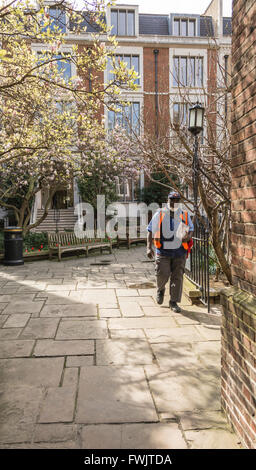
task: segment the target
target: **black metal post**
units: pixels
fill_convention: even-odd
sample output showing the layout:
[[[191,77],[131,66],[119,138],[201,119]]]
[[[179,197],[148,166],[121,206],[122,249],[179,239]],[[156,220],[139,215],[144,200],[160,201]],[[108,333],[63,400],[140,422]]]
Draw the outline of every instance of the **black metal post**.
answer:
[[[195,135],[194,145],[194,149],[193,168],[193,183],[194,203],[194,208],[195,218],[195,222],[197,225],[198,207],[198,137],[199,136]]]

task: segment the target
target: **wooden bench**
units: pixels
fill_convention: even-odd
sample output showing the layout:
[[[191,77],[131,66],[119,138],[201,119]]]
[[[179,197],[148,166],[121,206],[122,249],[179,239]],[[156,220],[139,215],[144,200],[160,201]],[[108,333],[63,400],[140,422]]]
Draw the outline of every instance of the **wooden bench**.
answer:
[[[86,237],[80,238],[76,237],[75,233],[65,232],[61,232],[57,233],[48,233],[48,240],[49,258],[52,259],[53,252],[58,254],[58,260],[61,261],[61,257],[62,253],[70,251],[79,250],[85,250],[88,257],[88,251],[91,249],[99,248],[102,254],[103,248],[109,249],[109,252],[112,253],[112,245],[111,240],[106,241],[103,239],[94,239],[92,240]]]
[[[147,241],[147,239],[145,238],[141,238],[139,234],[140,233],[137,233],[137,237],[130,237],[128,233],[127,233],[125,238],[117,236],[116,239],[117,248],[121,247],[120,246],[120,244],[124,243],[127,244],[128,249],[130,249],[130,245],[134,243],[138,244],[136,243],[142,242],[146,243]]]

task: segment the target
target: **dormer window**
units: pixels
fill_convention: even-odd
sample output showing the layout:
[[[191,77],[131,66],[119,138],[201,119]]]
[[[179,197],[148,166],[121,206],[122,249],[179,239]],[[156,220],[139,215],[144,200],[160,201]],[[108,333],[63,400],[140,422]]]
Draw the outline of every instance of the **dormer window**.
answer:
[[[174,20],[173,35],[176,36],[189,36],[191,37],[196,36],[196,21],[195,19],[191,19],[175,18]]]
[[[133,10],[127,10],[121,9],[119,10],[111,10],[111,23],[112,29],[111,34],[118,36],[134,36],[135,34],[135,11]]]

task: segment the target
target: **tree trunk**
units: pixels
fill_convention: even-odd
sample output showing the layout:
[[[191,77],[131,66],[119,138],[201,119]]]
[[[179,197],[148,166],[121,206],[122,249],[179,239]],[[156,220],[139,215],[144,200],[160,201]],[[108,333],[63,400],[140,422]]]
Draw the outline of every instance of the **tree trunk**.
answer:
[[[48,214],[49,209],[52,201],[52,199],[56,191],[56,189],[52,190],[54,191],[50,191],[50,193],[46,203],[44,212],[42,216],[34,223],[25,227],[23,231],[23,236],[25,236],[31,229],[36,227],[38,226],[44,221]]]
[[[232,277],[231,268],[226,258],[223,250],[221,246],[221,240],[219,239],[218,232],[218,211],[214,210],[212,214],[212,241],[214,249],[222,270],[223,272],[226,276],[230,284],[232,285]]]

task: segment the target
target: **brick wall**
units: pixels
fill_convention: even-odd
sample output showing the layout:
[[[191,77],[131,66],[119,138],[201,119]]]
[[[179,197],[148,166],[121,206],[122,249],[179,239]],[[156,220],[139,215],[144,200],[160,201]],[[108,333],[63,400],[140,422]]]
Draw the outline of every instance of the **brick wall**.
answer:
[[[240,436],[244,445],[249,448],[256,448],[256,420],[255,416],[256,412],[256,345],[255,341],[256,331],[256,301],[255,297],[243,291],[237,291],[237,289],[226,289],[222,294],[223,315],[222,330],[222,354],[221,358],[222,374],[221,381],[222,398],[221,396],[222,407],[238,435]]]
[[[256,114],[256,73],[255,50],[256,31],[255,27],[256,19],[256,5],[255,0],[233,0],[232,75],[232,187],[231,195],[232,203],[232,271],[234,287],[223,291],[221,298],[223,309],[222,340],[222,407],[245,447],[256,449],[256,293],[256,130],[255,126]]]
[[[232,58],[233,64],[232,93],[232,173],[232,251],[233,255],[232,268],[234,282],[238,282],[240,287],[256,295],[256,133],[255,129],[256,113],[256,73],[255,50],[256,31],[255,27],[256,17],[256,5],[254,1],[234,0]]]

